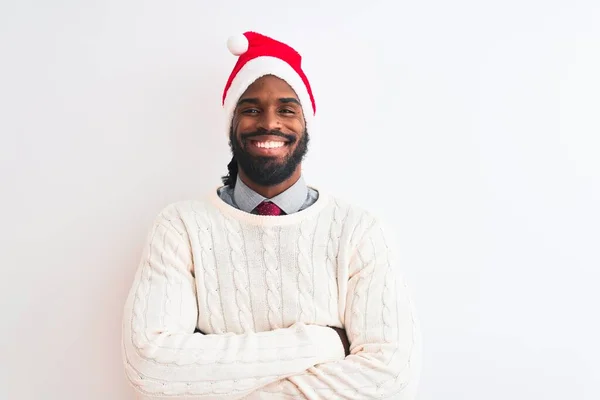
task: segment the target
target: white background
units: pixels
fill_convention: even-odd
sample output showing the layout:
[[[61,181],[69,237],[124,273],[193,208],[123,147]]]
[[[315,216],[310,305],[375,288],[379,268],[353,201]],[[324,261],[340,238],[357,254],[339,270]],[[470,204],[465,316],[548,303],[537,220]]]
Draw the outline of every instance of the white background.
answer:
[[[600,294],[600,2],[594,0],[412,1],[159,1],[105,0],[5,1],[0,2],[1,270],[0,399],[113,400],[132,399],[120,358],[121,311],[152,219],[169,202],[198,197],[217,186],[229,160],[226,133],[222,131],[221,93],[235,59],[224,46],[228,35],[253,29],[289,43],[303,53],[305,69],[315,90],[319,121],[304,169],[307,182],[366,207],[389,220],[398,236],[401,267],[413,290],[423,330],[424,362],[419,400],[560,400],[596,400],[600,398]]]

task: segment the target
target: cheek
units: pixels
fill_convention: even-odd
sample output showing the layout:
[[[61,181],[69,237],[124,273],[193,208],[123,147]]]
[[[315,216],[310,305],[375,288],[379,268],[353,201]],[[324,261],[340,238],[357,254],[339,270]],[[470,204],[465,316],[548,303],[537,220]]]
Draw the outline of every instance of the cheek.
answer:
[[[295,119],[291,121],[290,121],[286,124],[286,128],[290,131],[295,133],[296,135],[301,136],[305,129],[303,119]]]
[[[235,132],[241,132],[243,133],[248,132],[253,130],[253,126],[254,124],[252,119],[248,118],[238,117],[233,120],[233,127]]]

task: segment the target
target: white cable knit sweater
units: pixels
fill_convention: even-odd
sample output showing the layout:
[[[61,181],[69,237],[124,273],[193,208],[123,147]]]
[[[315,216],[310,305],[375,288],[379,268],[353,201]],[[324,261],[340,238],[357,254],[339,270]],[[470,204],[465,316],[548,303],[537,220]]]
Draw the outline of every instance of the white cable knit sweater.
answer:
[[[320,192],[317,203],[295,214],[274,217],[249,214],[227,205],[213,191],[205,200],[175,203],[165,208],[155,221],[125,307],[123,322],[123,354],[127,377],[141,399],[384,399],[414,400],[420,368],[420,333],[406,287],[398,281],[388,244],[379,223],[366,212]],[[327,326],[345,327],[351,346],[351,355],[345,358],[341,342],[336,332]]]

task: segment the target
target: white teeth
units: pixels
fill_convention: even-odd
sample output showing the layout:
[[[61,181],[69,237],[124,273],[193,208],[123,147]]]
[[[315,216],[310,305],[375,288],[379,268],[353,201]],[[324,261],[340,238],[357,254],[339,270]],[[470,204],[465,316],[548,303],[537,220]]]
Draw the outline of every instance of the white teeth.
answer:
[[[262,148],[278,148],[283,146],[284,144],[284,142],[276,141],[268,141],[266,142],[255,142],[256,146]]]

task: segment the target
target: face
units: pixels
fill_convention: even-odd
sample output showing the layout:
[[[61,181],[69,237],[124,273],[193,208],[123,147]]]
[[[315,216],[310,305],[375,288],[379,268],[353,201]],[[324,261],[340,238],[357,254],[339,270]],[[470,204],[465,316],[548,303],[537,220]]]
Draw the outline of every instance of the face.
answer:
[[[300,164],[307,150],[309,137],[306,131],[303,111],[296,94],[286,82],[274,76],[265,76],[254,82],[240,98],[234,113],[230,135],[230,147],[241,168],[250,180],[260,185],[269,186],[278,184],[291,177]]]

